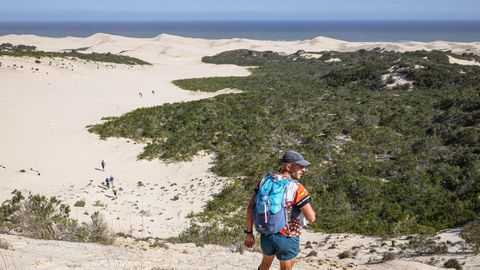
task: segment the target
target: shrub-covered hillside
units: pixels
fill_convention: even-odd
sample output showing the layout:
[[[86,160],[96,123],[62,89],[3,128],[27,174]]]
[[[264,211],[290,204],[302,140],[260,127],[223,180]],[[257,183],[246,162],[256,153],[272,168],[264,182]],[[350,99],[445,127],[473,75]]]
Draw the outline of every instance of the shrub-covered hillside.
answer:
[[[92,126],[89,130],[103,137],[125,137],[149,143],[140,157],[149,159],[186,160],[201,150],[213,152],[218,156],[213,170],[220,175],[232,177],[235,181],[208,204],[205,211],[195,219],[210,224],[190,227],[189,235],[198,235],[200,242],[227,243],[242,233],[245,206],[255,184],[265,173],[278,169],[278,159],[284,150],[296,149],[312,162],[303,180],[313,199],[313,205],[318,217],[312,228],[323,231],[389,235],[419,232],[430,232],[463,224],[479,215],[480,207],[480,67],[448,64],[448,52],[424,51],[402,53],[378,50],[347,52],[319,52],[316,58],[307,58],[305,52],[300,51],[291,55],[243,50],[229,51],[202,60],[209,63],[256,66],[249,77],[202,78],[174,81],[177,86],[191,90],[214,91],[228,87],[241,89],[244,93],[217,96],[211,99],[139,109],[119,117],[107,118],[104,124]],[[469,55],[451,56],[468,59]],[[208,229],[215,228],[216,236]]]
[[[62,52],[52,52],[38,51],[36,46],[20,45],[13,45],[9,43],[2,43],[0,46],[0,56],[25,57],[34,57],[39,59],[44,57],[49,58],[76,58],[88,61],[105,62],[120,64],[137,65],[150,65],[150,63],[144,61],[137,58],[131,57],[124,55],[115,54],[109,53],[82,53],[78,52],[88,49],[88,47],[84,48],[80,48],[76,50],[70,50]]]

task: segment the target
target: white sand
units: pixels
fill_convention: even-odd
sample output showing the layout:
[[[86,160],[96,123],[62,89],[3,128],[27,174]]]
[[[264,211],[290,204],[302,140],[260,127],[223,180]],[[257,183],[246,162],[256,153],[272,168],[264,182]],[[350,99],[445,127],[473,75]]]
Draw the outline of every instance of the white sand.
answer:
[[[449,62],[453,64],[466,65],[473,65],[480,66],[480,62],[468,60],[466,60],[455,58],[451,56],[448,56],[449,60]]]
[[[213,40],[186,38],[162,34],[153,38],[130,38],[101,34],[96,34],[86,38],[48,38],[29,35],[9,35],[0,37],[0,43],[35,45],[39,50],[56,51],[89,47],[85,52],[120,53],[151,62],[153,66],[131,66],[60,59],[40,59],[41,63],[35,63],[35,59],[25,58],[0,57],[0,126],[0,201],[10,198],[10,191],[17,189],[48,195],[56,195],[72,205],[78,200],[84,199],[87,205],[83,208],[73,207],[72,216],[81,220],[88,220],[88,215],[98,210],[103,213],[114,231],[130,233],[137,237],[150,236],[166,237],[176,235],[188,225],[187,215],[191,212],[199,212],[212,195],[220,191],[227,180],[215,176],[209,171],[212,166],[213,155],[200,153],[190,162],[170,164],[156,160],[152,161],[136,160],[143,146],[122,138],[103,141],[96,135],[88,133],[85,127],[91,124],[100,123],[103,116],[117,116],[137,108],[175,102],[195,100],[238,91],[234,89],[225,90],[218,93],[208,93],[184,91],[171,84],[172,79],[218,76],[247,76],[250,72],[246,68],[230,65],[217,65],[201,63],[201,57],[229,50],[243,48],[263,51],[268,50],[291,53],[301,50],[316,52],[328,50],[349,51],[379,47],[389,50],[403,51],[424,49],[451,50],[455,52],[468,52],[479,53],[480,43],[454,43],[441,41],[429,43],[412,42],[404,43],[352,43],[321,37],[310,40],[285,42],[238,39]],[[116,188],[120,188],[118,199],[113,199],[111,190],[105,190],[101,183],[109,175],[114,175]],[[98,169],[103,158],[107,163],[105,172]],[[46,266],[38,269],[63,269]],[[172,200],[177,195],[180,200]],[[138,186],[140,180],[144,185]]]
[[[9,235],[0,235],[0,241],[9,245],[8,249],[0,249],[0,269],[70,269],[131,269],[189,269],[256,269],[261,260],[261,254],[257,252],[245,251],[241,254],[236,246],[223,247],[212,245],[197,247],[193,244],[173,244],[167,243],[162,246],[151,246],[155,240],[145,241],[137,241],[131,238],[118,238],[115,244],[111,246],[54,241],[37,240]],[[394,239],[396,245],[392,245],[392,240],[355,235],[337,234],[306,233],[302,237],[300,252],[294,269],[373,269],[377,270],[388,269],[409,270],[413,269],[424,270],[443,269],[443,264],[449,259],[454,258],[458,260],[465,270],[480,268],[480,256],[472,256],[463,252],[459,243],[458,231],[453,230],[440,234],[442,241],[450,240],[447,254],[439,255],[412,256],[412,250],[407,249],[400,256],[401,246],[409,241],[404,238]],[[386,252],[395,252],[396,256],[392,261],[381,262]],[[350,251],[352,257],[339,259],[338,255],[345,251]],[[279,269],[278,261],[275,260],[272,269]]]

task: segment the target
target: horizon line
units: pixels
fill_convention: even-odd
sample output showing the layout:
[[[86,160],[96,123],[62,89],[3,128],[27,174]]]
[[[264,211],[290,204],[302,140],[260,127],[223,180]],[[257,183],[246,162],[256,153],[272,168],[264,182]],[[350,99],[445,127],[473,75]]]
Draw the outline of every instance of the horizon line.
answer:
[[[480,19],[158,19],[146,20],[136,19],[118,20],[104,19],[86,20],[82,19],[76,20],[61,20],[63,19],[55,20],[45,20],[41,19],[33,20],[1,20],[0,18],[0,23],[7,22],[17,23],[20,22],[30,22],[34,23],[43,22],[375,22],[379,21],[386,22],[384,21],[395,22],[457,22],[480,21]]]

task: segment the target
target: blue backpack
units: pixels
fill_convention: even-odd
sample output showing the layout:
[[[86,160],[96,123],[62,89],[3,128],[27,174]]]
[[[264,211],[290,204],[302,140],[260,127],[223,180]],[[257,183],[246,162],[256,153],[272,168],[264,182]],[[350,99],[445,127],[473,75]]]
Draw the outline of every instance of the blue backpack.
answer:
[[[287,185],[292,179],[277,179],[269,173],[262,181],[255,198],[255,205],[252,212],[253,220],[257,232],[264,234],[273,234],[283,230],[287,223],[287,217],[284,203],[285,199],[285,192]]]

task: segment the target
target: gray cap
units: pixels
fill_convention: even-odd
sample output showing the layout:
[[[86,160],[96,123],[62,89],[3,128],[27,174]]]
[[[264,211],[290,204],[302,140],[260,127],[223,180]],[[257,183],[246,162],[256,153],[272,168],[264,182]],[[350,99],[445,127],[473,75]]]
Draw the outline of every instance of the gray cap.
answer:
[[[301,154],[295,151],[286,151],[283,155],[281,161],[283,163],[292,162],[298,164],[302,166],[306,166],[311,165],[309,164],[311,163],[304,159],[304,158]]]

